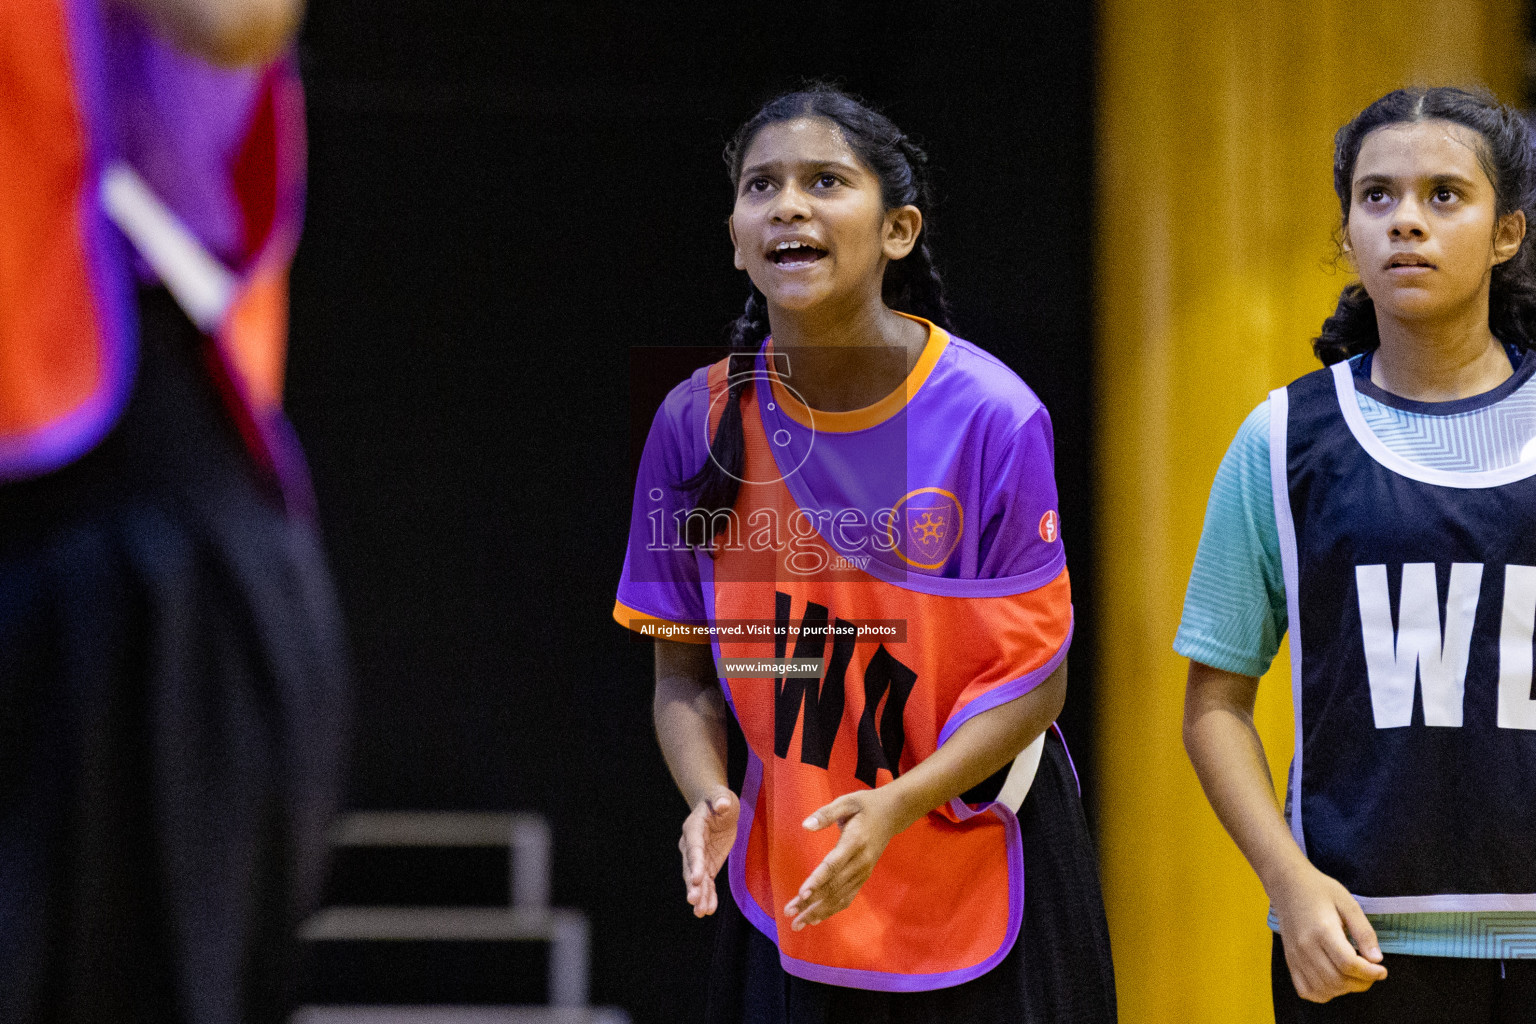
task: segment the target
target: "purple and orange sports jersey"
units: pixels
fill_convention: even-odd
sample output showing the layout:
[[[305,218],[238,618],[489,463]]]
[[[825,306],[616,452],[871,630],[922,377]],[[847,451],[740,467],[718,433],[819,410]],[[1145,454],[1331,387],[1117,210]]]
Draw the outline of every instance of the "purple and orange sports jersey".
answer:
[[[100,0],[8,0],[0,11],[0,223],[0,481],[50,472],[90,449],[113,426],[131,389],[136,363],[135,283],[156,278],[109,218],[100,199],[104,170],[116,164],[132,168],[195,240],[231,273],[234,289],[210,351],[221,387],[254,458],[274,471],[292,498],[307,501],[307,481],[280,407],[286,338],[287,269],[298,239],[304,168],[303,100],[295,63],[289,56],[261,68],[221,69],[181,52],[153,33],[129,7]]]
[[[824,923],[794,933],[781,910],[838,839],[835,828],[809,833],[800,824],[810,813],[844,793],[887,783],[934,752],[969,718],[1033,690],[1062,662],[1070,640],[1073,612],[1057,513],[1049,419],[1035,395],[997,359],[929,324],[929,342],[902,387],[869,409],[833,414],[808,409],[792,393],[793,372],[765,344],[741,398],[747,458],[736,507],[716,524],[712,550],[686,544],[699,523],[681,483],[704,463],[730,384],[728,361],[702,370],[672,392],[657,415],[640,466],[628,550],[614,616],[641,633],[702,624],[750,751],[738,835],[728,865],[733,892],[748,919],[778,944],[785,971],[814,981],[892,991],[943,988],[983,974],[1009,952],[1022,922],[1024,874],[1017,821],[1003,802],[971,806],[956,798],[893,839],[853,904]],[[731,663],[788,656],[820,661],[820,677],[733,675]]]

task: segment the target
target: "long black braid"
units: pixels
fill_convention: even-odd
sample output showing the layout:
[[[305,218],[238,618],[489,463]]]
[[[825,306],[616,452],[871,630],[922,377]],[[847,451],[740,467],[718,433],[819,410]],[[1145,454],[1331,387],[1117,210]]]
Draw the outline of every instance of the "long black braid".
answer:
[[[724,154],[733,185],[739,185],[744,155],[758,133],[768,125],[809,117],[826,119],[837,125],[849,146],[878,178],[887,210],[910,204],[926,210],[933,205],[925,152],[884,116],[854,97],[826,84],[815,84],[803,90],[781,95],[765,105],[735,133]],[[746,371],[770,331],[765,296],[753,285],[743,310],[730,329],[732,379],[728,398],[711,445],[711,455],[683,487],[696,492],[694,510],[704,513],[703,545],[712,544],[719,511],[734,508],[745,464],[745,439],[740,406],[742,393],[753,377]],[[941,278],[933,262],[926,221],[910,254],[886,265],[881,298],[889,308],[918,315],[948,330],[950,321]]]

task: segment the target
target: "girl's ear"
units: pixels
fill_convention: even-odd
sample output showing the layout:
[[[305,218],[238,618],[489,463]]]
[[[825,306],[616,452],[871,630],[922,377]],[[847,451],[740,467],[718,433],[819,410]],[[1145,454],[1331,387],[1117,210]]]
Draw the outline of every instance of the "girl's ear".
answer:
[[[907,256],[915,246],[922,227],[922,213],[917,207],[909,204],[888,211],[885,216],[884,235],[882,242],[883,253],[888,260],[898,260]]]
[[[738,244],[734,228],[733,216],[728,216],[726,224],[733,248],[733,255],[734,265],[737,270],[746,270],[746,265]]]
[[[1518,251],[1523,241],[1527,227],[1524,210],[1516,210],[1500,219],[1496,229],[1494,240],[1494,265],[1500,264],[1512,258]]]

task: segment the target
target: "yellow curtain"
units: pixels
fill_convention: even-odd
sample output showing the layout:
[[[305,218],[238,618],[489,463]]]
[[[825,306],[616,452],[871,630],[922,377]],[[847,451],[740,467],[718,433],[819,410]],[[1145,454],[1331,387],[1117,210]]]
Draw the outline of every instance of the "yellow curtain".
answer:
[[[1103,876],[1124,1023],[1271,1021],[1265,894],[1207,805],[1181,746],[1180,727],[1186,663],[1170,650],[1215,468],[1242,419],[1272,389],[1316,367],[1308,345],[1350,276],[1332,263],[1338,207],[1331,188],[1332,132],[1372,100],[1398,85],[1485,83],[1507,102],[1520,100],[1524,39],[1521,3],[1491,0],[1104,0],[1100,6],[1096,357],[1101,503],[1097,519],[1100,680],[1096,696]],[[1288,667],[1284,652],[1262,685],[1257,718],[1280,787],[1292,748]]]

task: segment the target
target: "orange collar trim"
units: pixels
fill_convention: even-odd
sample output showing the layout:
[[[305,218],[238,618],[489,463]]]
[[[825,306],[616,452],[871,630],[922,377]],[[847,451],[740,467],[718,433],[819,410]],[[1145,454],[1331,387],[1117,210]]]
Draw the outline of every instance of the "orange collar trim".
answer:
[[[774,399],[789,418],[803,426],[829,432],[851,432],[876,426],[900,412],[924,384],[947,347],[950,337],[946,331],[926,319],[897,311],[898,315],[928,326],[929,336],[922,353],[903,383],[877,402],[863,408],[836,412],[811,409],[790,394],[772,370],[772,360],[769,361],[771,383]],[[770,337],[767,352],[772,353],[772,341]]]

